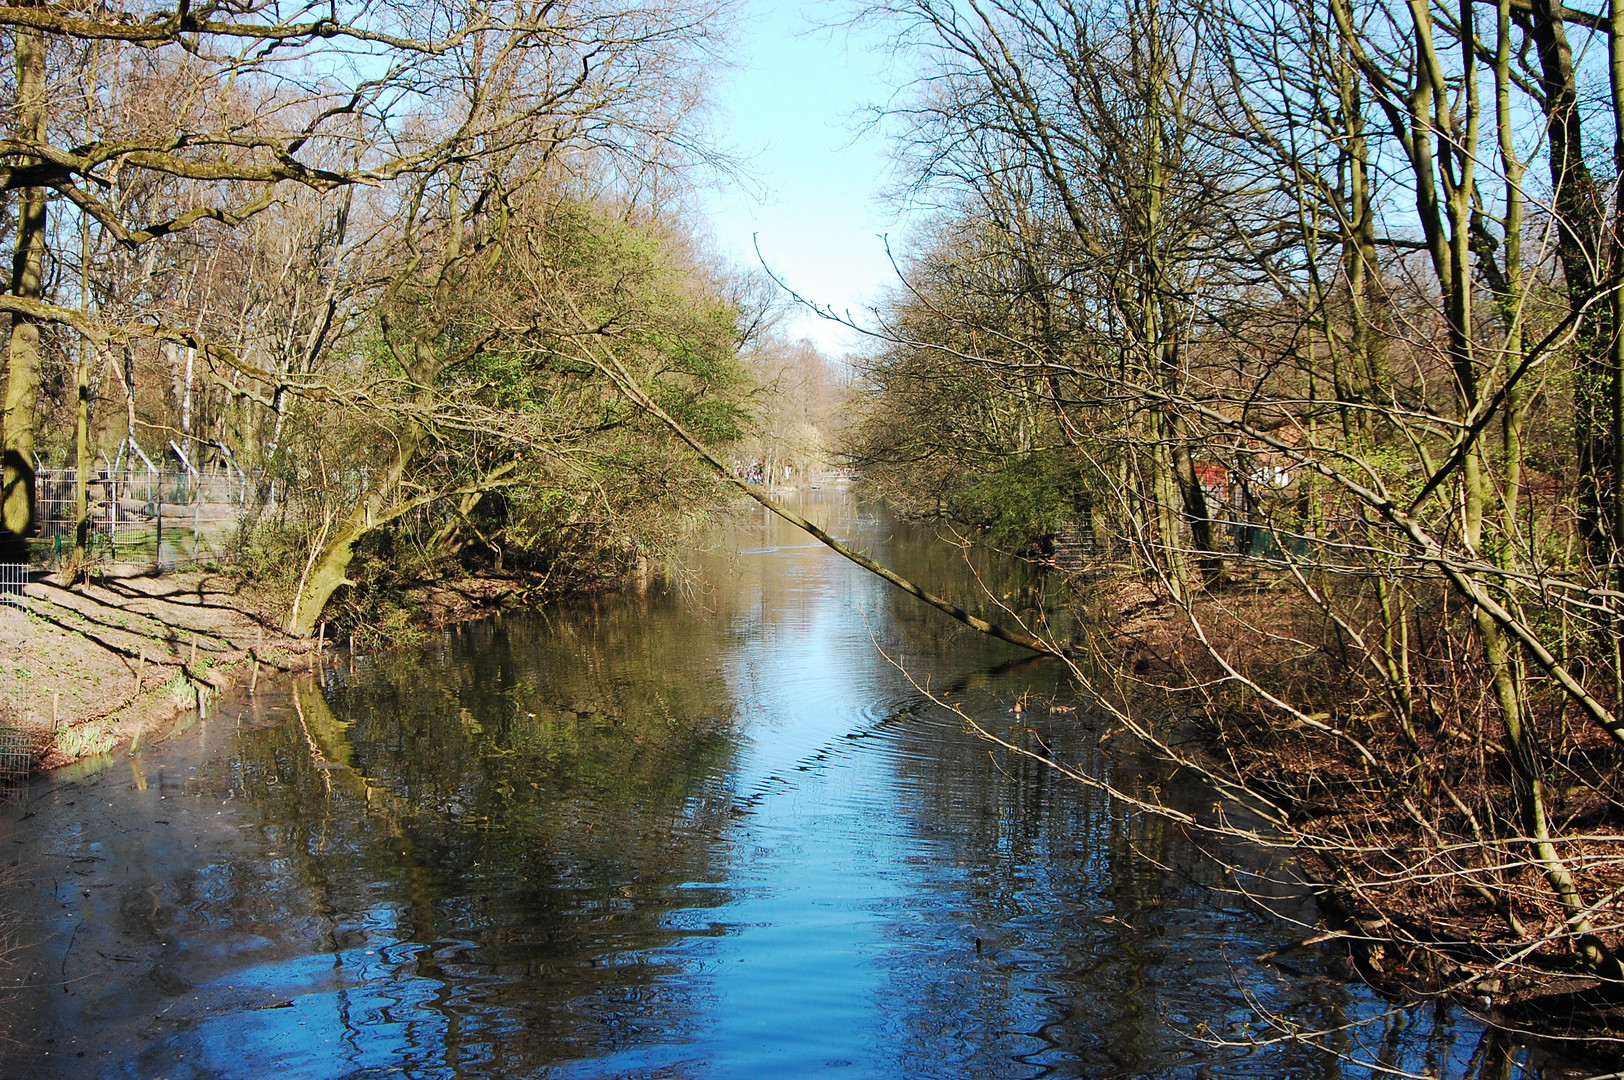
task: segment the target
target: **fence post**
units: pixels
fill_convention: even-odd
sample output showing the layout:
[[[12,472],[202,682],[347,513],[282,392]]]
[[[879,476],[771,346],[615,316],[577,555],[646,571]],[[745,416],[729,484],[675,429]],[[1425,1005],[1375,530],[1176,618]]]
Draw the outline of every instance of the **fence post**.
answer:
[[[117,560],[117,533],[118,495],[116,475],[110,470],[104,474],[103,489],[107,505],[108,523],[108,558],[110,563]]]

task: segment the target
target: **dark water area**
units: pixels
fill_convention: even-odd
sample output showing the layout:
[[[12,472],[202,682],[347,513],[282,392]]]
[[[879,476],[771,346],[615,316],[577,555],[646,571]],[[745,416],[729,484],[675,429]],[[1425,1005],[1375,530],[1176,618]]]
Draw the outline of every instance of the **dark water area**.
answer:
[[[1139,789],[1154,785],[1198,805],[1202,795],[1100,738],[1106,726],[1080,708],[1063,669],[965,631],[764,515],[748,512],[717,533],[684,588],[471,623],[402,654],[336,658],[324,671],[270,686],[92,773],[48,779],[0,823],[0,907],[15,913],[14,990],[0,1000],[0,1077],[516,1077],[1328,1077],[1376,1075],[1369,1064],[1443,1077],[1570,1076],[1445,1004],[1399,1008],[1330,974],[1330,953],[1290,946],[1314,933],[1312,904],[1281,889],[1267,907],[1243,895],[1184,834],[979,740],[913,684],[929,685],[1001,733]],[[957,597],[1023,589],[1018,573],[986,565],[979,582],[952,546],[833,489],[804,493],[802,510]],[[1319,1033],[1322,1049],[1279,1037],[1279,1024]],[[1227,851],[1224,858],[1262,869],[1259,853]]]

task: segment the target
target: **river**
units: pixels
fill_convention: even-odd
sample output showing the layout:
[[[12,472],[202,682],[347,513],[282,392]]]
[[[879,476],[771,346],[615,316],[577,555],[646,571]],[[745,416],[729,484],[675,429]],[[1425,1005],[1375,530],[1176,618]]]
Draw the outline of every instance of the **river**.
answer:
[[[914,685],[929,685],[1000,732],[1136,787],[1201,798],[1107,739],[1061,668],[968,632],[756,510],[715,533],[677,587],[486,619],[393,654],[336,658],[318,673],[264,685],[169,737],[81,772],[44,779],[0,823],[0,904],[12,912],[16,989],[0,1001],[0,1077],[707,1077],[1366,1076],[1362,1062],[1446,1077],[1565,1076],[1446,1003],[1399,1009],[1334,975],[1334,952],[1292,945],[1314,934],[1312,903],[1280,888],[1266,906],[1244,895],[1179,831],[982,742]],[[952,545],[831,487],[802,494],[801,511],[957,597],[1030,588],[1016,573],[987,564],[978,580]],[[1283,1024],[1320,1032],[1335,1054],[1278,1035]],[[1261,870],[1258,853],[1227,851],[1224,858]]]

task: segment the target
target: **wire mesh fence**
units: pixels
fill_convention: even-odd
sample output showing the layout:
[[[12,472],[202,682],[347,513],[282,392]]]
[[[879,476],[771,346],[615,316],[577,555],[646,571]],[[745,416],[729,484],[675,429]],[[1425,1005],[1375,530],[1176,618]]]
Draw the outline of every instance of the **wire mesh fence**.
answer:
[[[18,801],[25,795],[33,759],[31,741],[20,728],[6,724],[0,724],[0,803]]]
[[[85,508],[88,518],[87,549],[93,559],[109,563],[141,564],[162,570],[218,561],[227,555],[239,533],[253,490],[247,477],[227,463],[184,469],[155,468],[138,462],[119,467],[88,469],[84,485]],[[35,544],[37,557],[56,567],[75,550],[80,495],[77,472],[74,468],[40,469],[36,474],[36,502],[39,530]]]
[[[16,563],[0,563],[0,605],[26,607],[25,586],[30,582],[32,569],[29,565]]]

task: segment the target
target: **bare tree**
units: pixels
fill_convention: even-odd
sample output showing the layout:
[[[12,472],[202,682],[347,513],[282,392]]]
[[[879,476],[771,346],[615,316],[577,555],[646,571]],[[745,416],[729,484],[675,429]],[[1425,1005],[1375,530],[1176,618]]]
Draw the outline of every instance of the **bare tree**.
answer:
[[[1436,987],[1620,980],[1618,716],[1621,694],[1615,525],[1618,250],[1612,160],[1591,155],[1580,124],[1603,116],[1624,132],[1618,42],[1607,19],[1541,4],[1234,3],[1168,12],[1138,4],[890,4],[882,13],[927,66],[914,103],[896,113],[924,195],[949,207],[942,232],[903,256],[904,286],[876,334],[872,417],[906,416],[904,432],[864,428],[872,456],[943,481],[942,511],[966,518],[964,461],[1034,459],[1019,476],[1069,477],[1132,564],[1094,587],[1157,595],[1184,619],[1150,669],[1202,706],[1184,713],[1214,736],[1222,767],[1179,753],[1147,718],[1135,668],[1076,675],[1143,740],[1207,775],[1219,797],[1271,822],[1368,942],[1399,946],[1389,974]],[[1000,490],[1007,505],[1022,494],[1013,472]],[[1002,436],[1017,415],[1033,435]],[[1192,578],[1186,562],[1226,567]],[[1595,34],[1589,54],[1567,39]],[[1481,912],[1497,930],[1468,929]]]
[[[0,22],[11,29],[16,112],[0,189],[18,192],[12,286],[0,304],[14,319],[6,372],[4,528],[13,545],[33,529],[32,476],[42,358],[39,327],[68,326],[97,344],[157,338],[197,349],[211,365],[239,351],[209,340],[196,311],[155,310],[136,293],[108,299],[116,317],[45,294],[54,230],[45,210],[54,201],[66,219],[88,221],[100,253],[141,266],[133,281],[145,287],[157,248],[202,228],[217,237],[280,207],[294,189],[326,195],[363,187],[378,223],[443,208],[452,214],[493,213],[514,176],[476,163],[588,155],[621,162],[625,176],[652,176],[701,150],[691,123],[698,67],[723,29],[718,8],[701,4],[646,7],[471,1],[406,6],[340,5],[317,15],[304,6],[157,6],[136,11],[57,3],[5,5]],[[445,196],[481,173],[502,178],[458,210]]]

